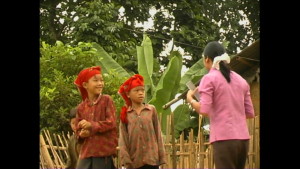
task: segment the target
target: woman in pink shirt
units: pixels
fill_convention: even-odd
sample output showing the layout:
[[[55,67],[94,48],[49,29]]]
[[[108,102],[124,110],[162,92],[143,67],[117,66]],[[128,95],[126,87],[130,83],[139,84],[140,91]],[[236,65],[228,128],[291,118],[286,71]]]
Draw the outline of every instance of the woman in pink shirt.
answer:
[[[210,117],[210,142],[213,146],[215,165],[216,168],[244,168],[247,157],[250,137],[246,121],[247,118],[252,118],[255,116],[250,94],[250,88],[248,82],[235,72],[231,70],[228,64],[230,63],[230,57],[226,54],[223,46],[215,41],[207,44],[203,53],[203,60],[204,66],[210,71],[202,79],[197,89],[193,91],[191,89],[187,94],[187,101],[199,114]],[[193,97],[195,92],[200,92],[200,102],[196,101]]]

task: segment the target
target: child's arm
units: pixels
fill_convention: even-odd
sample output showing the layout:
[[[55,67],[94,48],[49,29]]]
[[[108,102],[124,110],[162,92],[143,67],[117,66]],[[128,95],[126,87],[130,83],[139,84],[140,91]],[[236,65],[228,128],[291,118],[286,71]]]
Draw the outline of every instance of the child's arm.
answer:
[[[116,110],[112,99],[110,96],[106,95],[105,96],[107,97],[106,108],[105,117],[105,121],[90,121],[91,125],[91,135],[93,135],[98,132],[105,132],[116,128],[116,119],[115,114]]]
[[[125,124],[120,121],[119,132],[119,141],[120,155],[120,159],[121,165],[126,167],[130,167],[132,163],[132,161],[129,154],[128,150],[129,142],[129,136],[127,131],[127,127],[126,124]]]
[[[160,165],[164,164],[166,163],[165,156],[165,151],[162,138],[161,134],[161,130],[160,123],[158,119],[158,115],[155,107],[153,106],[152,105],[153,109],[153,117],[152,115],[153,124],[156,135],[158,142],[159,161]]]

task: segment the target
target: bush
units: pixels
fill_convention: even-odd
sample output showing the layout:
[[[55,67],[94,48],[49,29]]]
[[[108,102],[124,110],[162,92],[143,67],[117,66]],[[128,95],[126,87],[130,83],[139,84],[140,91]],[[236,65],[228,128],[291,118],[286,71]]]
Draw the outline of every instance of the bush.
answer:
[[[65,131],[63,132],[71,131],[68,115],[70,110],[81,102],[81,97],[74,83],[74,81],[80,71],[85,68],[97,65],[99,58],[97,57],[94,49],[90,43],[84,43],[80,42],[77,46],[73,47],[64,44],[58,41],[53,47],[43,42],[41,43],[40,72],[40,129],[47,129],[51,132],[55,133]],[[103,74],[105,85],[102,93],[111,95],[115,103],[117,110],[117,117],[121,107],[123,104],[123,100],[117,93],[120,85],[126,79],[122,78],[118,78],[118,73],[112,70],[109,72]]]

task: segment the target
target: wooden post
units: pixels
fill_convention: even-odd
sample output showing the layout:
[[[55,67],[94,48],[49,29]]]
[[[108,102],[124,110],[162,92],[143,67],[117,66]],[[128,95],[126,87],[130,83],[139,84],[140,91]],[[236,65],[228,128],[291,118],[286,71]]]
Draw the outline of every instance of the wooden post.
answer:
[[[67,149],[67,145],[68,146],[66,142],[65,144],[60,135],[57,135],[60,142],[63,148]],[[67,151],[63,151],[65,155],[66,159],[65,158],[65,162],[66,164],[68,157],[69,159]],[[63,158],[63,157],[62,156],[62,158]]]
[[[204,168],[204,159],[205,155],[201,154],[203,152],[204,154],[205,150],[204,140],[203,131],[201,128],[202,122],[202,115],[199,115],[199,128],[198,132],[199,146],[199,153],[200,151],[199,157],[200,155],[199,160],[199,168]]]
[[[193,130],[192,128],[189,134],[189,154],[190,152],[189,156],[189,160],[190,166],[188,167],[192,168],[196,168],[194,163],[195,161],[194,154],[195,156],[194,149],[193,143],[194,141],[193,134],[194,136],[193,131]]]
[[[45,141],[42,135],[40,135],[40,144],[41,154],[46,162],[46,166],[49,168],[53,168],[52,169],[54,168],[53,162],[52,164],[52,160],[49,153],[45,143]]]
[[[180,160],[178,161],[180,161],[180,165],[179,168],[184,168],[184,154],[183,156],[184,152],[184,132],[182,132],[180,136],[180,155],[179,156]]]
[[[171,125],[172,141],[172,168],[175,169],[177,168],[176,163],[176,149],[175,140],[175,136],[174,132],[175,134],[174,119],[174,115],[172,111],[171,116]]]
[[[250,85],[250,89],[251,97],[254,109],[255,114],[256,116],[260,114],[260,86],[259,82],[255,81],[253,81]]]
[[[167,120],[166,133],[166,137],[165,144],[169,144],[171,141],[171,137],[170,139],[172,131],[171,130],[171,115],[167,115]],[[165,146],[166,153],[167,159],[167,163],[165,166],[164,164],[165,168],[172,168],[172,157],[171,159],[172,155],[172,145],[170,146]]]
[[[260,146],[259,142],[260,138],[259,139],[260,133],[259,135],[260,131],[260,127],[259,127],[260,125],[259,116],[256,116],[254,120],[255,122],[255,126],[254,124],[255,128],[255,168],[260,168]]]
[[[61,152],[58,147],[59,147],[59,143],[58,138],[57,140],[58,135],[54,133],[53,135],[55,144],[57,147],[56,152],[58,152],[58,157],[61,157],[62,158],[63,157]],[[61,159],[61,160],[62,160],[63,159]]]

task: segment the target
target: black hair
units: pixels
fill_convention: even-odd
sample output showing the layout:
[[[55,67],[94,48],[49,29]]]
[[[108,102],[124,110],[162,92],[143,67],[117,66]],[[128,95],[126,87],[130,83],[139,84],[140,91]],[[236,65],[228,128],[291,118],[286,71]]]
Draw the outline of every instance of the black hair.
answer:
[[[77,109],[78,108],[73,108],[70,110],[69,117],[71,119],[76,117]]]
[[[208,57],[213,61],[216,56],[220,56],[226,52],[224,47],[218,42],[216,41],[212,41],[214,42],[209,42],[206,46],[204,50],[203,55],[206,57]],[[220,61],[219,63],[220,69],[221,72],[224,77],[229,84],[230,82],[230,68],[229,64],[225,63],[224,61]]]

